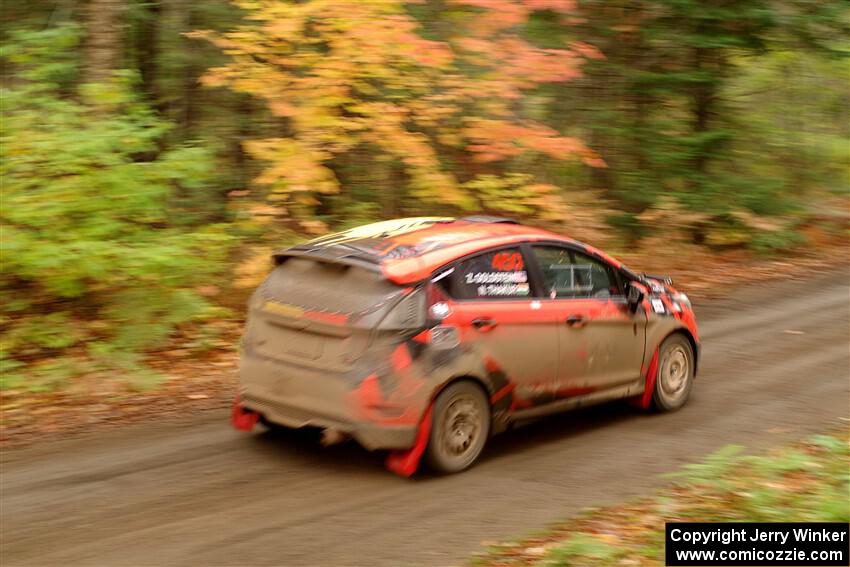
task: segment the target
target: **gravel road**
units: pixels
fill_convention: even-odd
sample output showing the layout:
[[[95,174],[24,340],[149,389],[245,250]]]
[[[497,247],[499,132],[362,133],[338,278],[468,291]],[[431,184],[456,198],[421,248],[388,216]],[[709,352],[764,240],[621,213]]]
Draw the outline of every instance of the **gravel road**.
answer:
[[[549,418],[494,439],[479,465],[458,476],[402,479],[383,470],[381,455],[367,453],[352,443],[325,449],[299,434],[243,434],[230,429],[224,412],[213,412],[179,423],[143,424],[95,436],[81,437],[3,453],[0,563],[6,567],[26,565],[158,566],[162,565],[307,566],[459,565],[483,543],[517,536],[588,507],[609,504],[646,493],[665,482],[659,475],[733,442],[756,450],[840,424],[850,413],[850,280],[847,270],[742,289],[723,300],[696,306],[704,343],[702,366],[689,403],[680,413],[649,416],[620,402]]]

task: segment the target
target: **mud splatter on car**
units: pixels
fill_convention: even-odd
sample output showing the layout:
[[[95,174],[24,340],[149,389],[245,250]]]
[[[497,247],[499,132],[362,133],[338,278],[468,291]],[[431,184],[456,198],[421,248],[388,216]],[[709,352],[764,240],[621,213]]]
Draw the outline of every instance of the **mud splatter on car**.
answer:
[[[240,394],[233,411],[234,426],[249,431],[258,420],[270,426],[322,428],[328,443],[351,437],[369,450],[391,450],[386,466],[402,475],[414,473],[422,456],[438,472],[458,472],[475,463],[488,439],[516,422],[594,403],[627,397],[640,406],[675,411],[686,402],[697,368],[700,338],[690,302],[667,278],[637,273],[591,246],[546,231],[491,217],[425,217],[383,222],[316,239],[274,254],[275,268],[252,296],[242,349]]]

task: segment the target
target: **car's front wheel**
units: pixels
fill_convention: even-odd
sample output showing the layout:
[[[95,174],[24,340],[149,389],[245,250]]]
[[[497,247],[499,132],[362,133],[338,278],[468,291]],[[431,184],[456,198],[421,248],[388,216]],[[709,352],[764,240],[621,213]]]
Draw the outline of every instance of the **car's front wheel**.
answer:
[[[693,349],[687,338],[680,334],[674,334],[667,338],[662,344],[659,349],[657,371],[653,399],[653,404],[656,409],[663,411],[675,411],[685,404],[689,396],[693,383],[695,366]]]
[[[434,402],[432,425],[426,456],[427,462],[432,469],[441,473],[454,473],[462,471],[472,465],[480,455],[488,439],[490,427],[490,410],[488,400],[484,392],[477,384],[467,381],[461,381],[451,384],[443,390]]]

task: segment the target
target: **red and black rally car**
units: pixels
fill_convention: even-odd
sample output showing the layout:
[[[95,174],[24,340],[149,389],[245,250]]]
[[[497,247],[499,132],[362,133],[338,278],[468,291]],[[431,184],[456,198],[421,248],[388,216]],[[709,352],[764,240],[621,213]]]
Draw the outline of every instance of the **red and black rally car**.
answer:
[[[371,224],[301,244],[274,254],[275,268],[252,296],[242,349],[240,394],[233,411],[234,426],[250,430],[258,420],[273,426],[322,428],[329,439],[352,437],[368,449],[389,449],[388,466],[403,475],[413,474],[422,455],[437,472],[460,472],[479,457],[488,438],[517,422],[576,407],[621,398],[631,398],[642,406],[674,411],[686,403],[697,368],[699,340],[694,314],[686,296],[672,288],[670,280],[635,273],[595,248],[543,230],[492,217],[410,218]]]

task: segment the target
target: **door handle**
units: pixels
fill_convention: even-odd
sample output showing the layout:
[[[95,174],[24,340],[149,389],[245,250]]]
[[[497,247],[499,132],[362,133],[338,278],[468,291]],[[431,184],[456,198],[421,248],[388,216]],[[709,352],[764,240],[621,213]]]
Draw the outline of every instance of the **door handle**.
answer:
[[[566,320],[567,325],[577,328],[583,327],[587,323],[587,319],[581,315],[569,315]]]
[[[494,319],[488,318],[477,318],[472,320],[472,324],[475,328],[483,331],[491,329],[497,325],[497,323]]]

